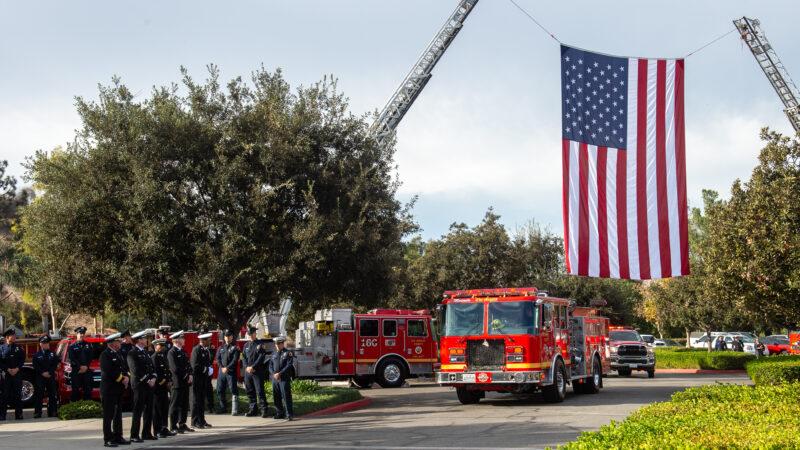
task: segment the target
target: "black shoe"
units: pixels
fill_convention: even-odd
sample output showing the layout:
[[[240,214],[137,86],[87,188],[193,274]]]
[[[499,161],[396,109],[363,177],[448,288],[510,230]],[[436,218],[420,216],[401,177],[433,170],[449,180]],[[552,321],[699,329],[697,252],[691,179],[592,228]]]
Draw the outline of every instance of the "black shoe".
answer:
[[[17,415],[19,416],[15,416],[15,420],[23,420],[23,416],[21,415]]]
[[[159,434],[160,437],[163,433],[166,437],[176,436],[174,435],[178,434],[166,428],[164,428]]]
[[[174,427],[171,431],[172,434],[173,432],[173,435],[178,434],[184,434],[185,432],[183,429],[179,428],[175,429]]]
[[[212,428],[212,425],[206,422],[207,423],[205,423],[202,425],[206,428]]]
[[[294,420],[293,416],[288,416],[286,419],[286,421],[292,421]]]
[[[35,413],[33,417],[33,418],[37,419],[42,417],[42,413]]]
[[[156,436],[152,435],[144,435],[143,437],[142,435],[142,440],[158,440],[158,438]]]
[[[254,410],[250,410],[244,415],[247,417],[253,417],[258,415],[258,413]],[[4,418],[1,420],[5,420]]]
[[[192,427],[202,429],[207,428],[202,424],[192,424]]]
[[[124,438],[120,438],[114,441],[119,445],[130,445],[131,443],[131,441],[129,440],[125,440]]]
[[[162,431],[157,434],[158,437],[163,439],[169,437],[173,435],[171,434],[167,434]]]
[[[106,441],[108,442],[104,442],[104,447],[118,447],[118,446],[115,442],[111,441]]]
[[[276,415],[272,418],[277,420],[282,419],[283,419],[287,416],[283,415]]]
[[[184,424],[185,425],[181,425],[181,427],[177,430],[180,432],[192,432],[196,431],[194,429],[189,427]]]
[[[261,415],[262,418],[268,418],[269,416],[268,417],[268,412],[265,410],[264,410]]]
[[[142,439],[138,437],[131,437],[130,442],[133,443],[140,443],[144,442],[143,439]]]

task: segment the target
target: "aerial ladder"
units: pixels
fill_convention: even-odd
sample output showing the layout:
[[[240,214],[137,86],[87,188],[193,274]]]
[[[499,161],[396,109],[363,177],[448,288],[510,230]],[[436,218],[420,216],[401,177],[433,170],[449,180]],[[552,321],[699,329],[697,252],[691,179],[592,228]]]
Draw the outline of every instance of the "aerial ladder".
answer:
[[[375,138],[381,147],[385,147],[393,138],[397,126],[431,78],[433,69],[462,28],[465,20],[479,0],[460,0],[458,5],[422,54],[384,107],[371,127],[370,132]],[[259,336],[286,336],[286,321],[292,305],[291,298],[285,298],[277,311],[261,311],[253,315],[248,321],[248,326],[257,327]]]
[[[756,19],[744,17],[733,21],[743,40],[747,45],[785,106],[785,112],[796,132],[800,134],[800,103],[798,99],[800,92],[790,77],[788,72],[769,42],[760,27],[760,22]]]

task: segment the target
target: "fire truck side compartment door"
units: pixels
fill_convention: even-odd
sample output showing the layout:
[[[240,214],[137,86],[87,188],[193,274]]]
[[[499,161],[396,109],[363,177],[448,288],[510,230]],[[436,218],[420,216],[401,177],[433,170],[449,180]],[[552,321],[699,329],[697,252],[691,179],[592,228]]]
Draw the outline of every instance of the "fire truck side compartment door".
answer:
[[[354,348],[355,340],[355,330],[340,330],[338,333],[338,348],[337,352],[338,370],[338,375],[351,375],[355,373],[354,369],[355,365],[355,352]]]

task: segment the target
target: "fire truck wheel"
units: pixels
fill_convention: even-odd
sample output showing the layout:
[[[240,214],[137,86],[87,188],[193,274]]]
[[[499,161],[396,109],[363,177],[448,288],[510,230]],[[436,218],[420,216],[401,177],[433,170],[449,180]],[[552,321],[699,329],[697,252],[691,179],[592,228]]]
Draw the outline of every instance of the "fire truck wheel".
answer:
[[[554,383],[551,385],[543,388],[544,399],[550,403],[556,403],[563,402],[566,395],[567,379],[566,373],[563,362],[559,358],[554,369]]]
[[[370,376],[354,376],[351,381],[354,385],[359,388],[369,388],[372,386],[373,378]]]
[[[406,377],[405,372],[405,368],[403,362],[396,358],[386,358],[378,367],[375,374],[376,380],[383,388],[395,387],[399,387],[403,385]]]
[[[32,380],[33,375],[27,372],[23,372],[22,389],[21,393],[21,397],[22,403],[24,408],[32,407],[34,402],[33,403],[34,391],[35,389],[33,379]]]
[[[464,387],[457,387],[456,391],[458,399],[462,404],[477,404],[484,395],[481,391],[469,390]]]
[[[592,365],[592,376],[586,379],[583,384],[584,388],[584,393],[591,394],[595,394],[599,392],[602,385],[602,374],[601,365],[599,359],[595,358]]]

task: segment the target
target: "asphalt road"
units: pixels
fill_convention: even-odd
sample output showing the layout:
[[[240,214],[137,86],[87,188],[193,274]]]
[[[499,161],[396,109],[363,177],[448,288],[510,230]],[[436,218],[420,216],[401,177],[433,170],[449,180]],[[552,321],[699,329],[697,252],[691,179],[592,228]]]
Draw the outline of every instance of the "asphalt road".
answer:
[[[372,406],[360,410],[287,422],[277,421],[261,426],[218,434],[206,434],[161,447],[156,443],[151,448],[332,448],[386,449],[391,448],[540,448],[571,442],[583,431],[595,430],[613,420],[622,420],[631,412],[651,402],[668,400],[671,393],[693,386],[713,384],[717,381],[739,384],[751,384],[746,374],[720,375],[657,374],[656,378],[649,380],[644,372],[635,372],[631,378],[622,378],[612,375],[604,380],[604,389],[597,395],[573,394],[571,388],[565,402],[558,404],[545,404],[538,395],[523,397],[505,394],[490,394],[477,405],[463,405],[458,402],[454,390],[429,383],[413,382],[409,388],[363,390],[363,394],[372,398]]]

